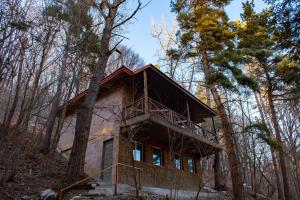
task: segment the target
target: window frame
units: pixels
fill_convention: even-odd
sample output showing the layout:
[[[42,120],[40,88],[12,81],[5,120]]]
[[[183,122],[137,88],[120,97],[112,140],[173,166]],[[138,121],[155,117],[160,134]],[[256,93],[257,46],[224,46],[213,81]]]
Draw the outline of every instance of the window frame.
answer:
[[[190,157],[187,159],[188,171],[191,173],[197,173],[196,168],[196,163],[194,158]],[[191,169],[190,171],[189,160],[192,160],[192,164],[193,164],[192,168],[193,168],[191,172]]]
[[[154,146],[152,146],[152,164],[155,166],[160,166],[160,167],[164,166],[163,157],[163,152],[162,148]],[[159,165],[155,164],[154,163],[153,157],[154,153],[154,149],[156,149],[160,151],[160,164]]]
[[[142,142],[136,141],[131,142],[133,143],[133,147],[132,151],[133,155],[133,160],[139,162],[144,162],[144,144]],[[135,155],[134,153],[137,148],[135,148],[139,145],[141,145],[142,149],[141,147],[141,155],[140,153],[141,157],[141,160],[137,160],[135,159]]]
[[[179,155],[181,154],[175,153],[174,156],[174,160],[175,168],[178,170],[183,170],[183,160],[182,156]],[[180,161],[180,165],[179,168],[177,167],[176,162],[177,158],[176,160],[176,156],[178,156],[178,160]]]

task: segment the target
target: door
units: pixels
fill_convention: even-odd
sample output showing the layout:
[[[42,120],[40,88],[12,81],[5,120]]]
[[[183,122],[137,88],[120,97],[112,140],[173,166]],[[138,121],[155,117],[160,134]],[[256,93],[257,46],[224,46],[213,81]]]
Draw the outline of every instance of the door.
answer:
[[[109,139],[111,140],[104,141],[103,145],[102,158],[101,175],[101,181],[107,183],[111,183],[112,178],[111,177],[112,173],[113,149],[113,139]]]

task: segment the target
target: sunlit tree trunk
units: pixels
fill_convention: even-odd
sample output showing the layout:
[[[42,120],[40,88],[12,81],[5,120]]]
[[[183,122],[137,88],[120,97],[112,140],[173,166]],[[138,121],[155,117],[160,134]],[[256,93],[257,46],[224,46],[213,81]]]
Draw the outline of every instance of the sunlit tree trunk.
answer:
[[[244,199],[244,196],[243,185],[240,173],[238,167],[239,169],[239,164],[237,156],[234,148],[235,146],[233,136],[233,129],[231,124],[226,113],[226,111],[219,94],[214,84],[210,84],[209,87],[217,107],[220,117],[222,123],[222,127],[224,135],[225,143],[230,167],[233,189],[234,199],[236,200],[240,200]],[[208,57],[205,51],[201,51],[202,63],[203,68],[205,76],[206,77],[210,77],[211,73],[208,61]]]

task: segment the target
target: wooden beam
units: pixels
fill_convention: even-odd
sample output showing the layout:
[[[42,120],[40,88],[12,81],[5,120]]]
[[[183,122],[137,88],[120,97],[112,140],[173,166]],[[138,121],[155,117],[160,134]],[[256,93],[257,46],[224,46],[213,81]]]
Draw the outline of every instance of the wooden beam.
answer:
[[[188,124],[190,128],[191,126],[191,122],[190,111],[188,103],[188,101],[186,101],[186,106],[187,112]]]
[[[214,132],[217,142],[218,142],[217,134],[216,129],[214,118],[215,117],[211,117],[213,125]]]
[[[146,70],[143,71],[144,85],[144,103],[145,113],[148,113],[149,111],[149,105],[148,90],[148,85],[147,74]]]

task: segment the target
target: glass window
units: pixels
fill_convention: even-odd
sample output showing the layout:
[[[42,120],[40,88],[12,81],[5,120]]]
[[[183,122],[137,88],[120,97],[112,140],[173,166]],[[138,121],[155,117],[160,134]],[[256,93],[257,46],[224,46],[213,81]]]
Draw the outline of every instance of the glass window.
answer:
[[[194,159],[190,158],[188,160],[188,168],[189,172],[194,173],[195,171],[195,166]]]
[[[162,153],[161,149],[153,147],[153,152],[152,161],[154,165],[161,166],[162,164]]]
[[[133,152],[134,160],[137,161],[143,161],[143,144],[138,142],[133,142]]]
[[[174,157],[175,167],[178,169],[182,169],[182,161],[181,157],[177,154],[175,154]]]

